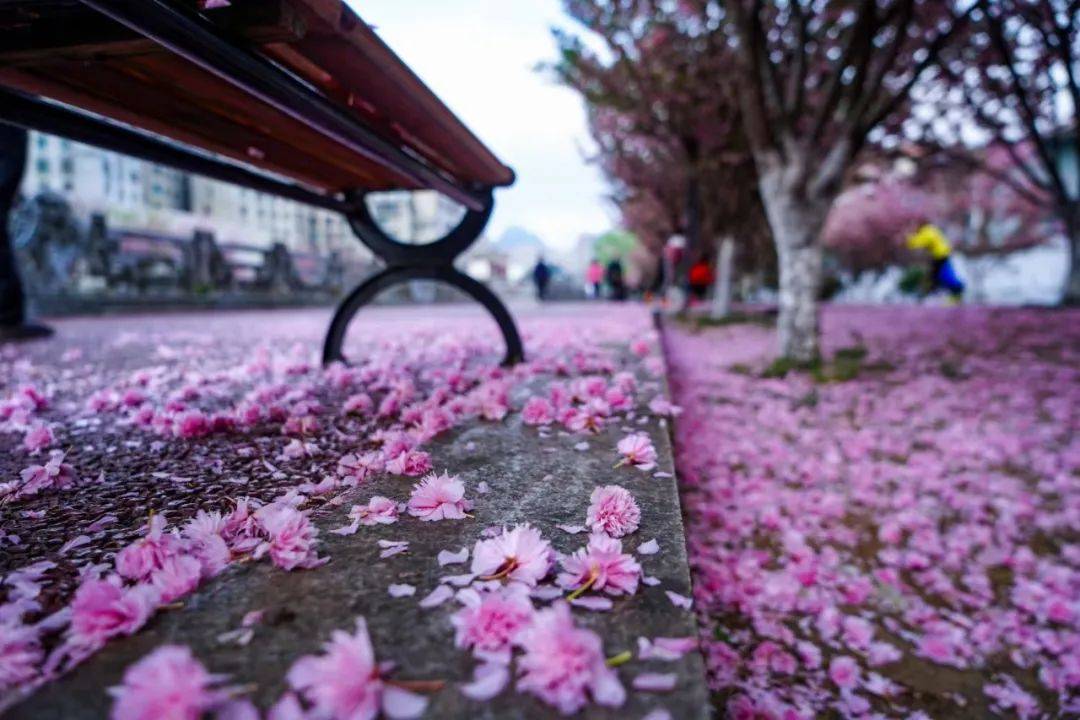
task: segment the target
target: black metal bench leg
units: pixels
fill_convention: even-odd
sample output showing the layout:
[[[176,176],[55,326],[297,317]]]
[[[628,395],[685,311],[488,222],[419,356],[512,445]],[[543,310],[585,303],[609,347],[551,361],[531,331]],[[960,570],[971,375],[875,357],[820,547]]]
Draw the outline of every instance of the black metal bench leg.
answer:
[[[482,305],[494,318],[503,336],[506,348],[503,364],[507,366],[517,363],[524,359],[523,345],[515,323],[502,301],[485,285],[450,266],[409,265],[390,267],[372,275],[355,288],[339,305],[332,319],[323,347],[323,363],[327,364],[335,361],[346,361],[342,349],[348,325],[359,310],[374,299],[379,293],[395,285],[412,280],[431,280],[444,283],[462,290]]]

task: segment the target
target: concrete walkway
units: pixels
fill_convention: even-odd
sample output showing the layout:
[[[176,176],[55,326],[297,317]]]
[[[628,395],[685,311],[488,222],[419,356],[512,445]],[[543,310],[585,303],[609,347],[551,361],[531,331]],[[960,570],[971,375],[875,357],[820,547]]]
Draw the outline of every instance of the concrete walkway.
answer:
[[[287,573],[264,562],[235,564],[183,601],[181,608],[160,613],[133,637],[116,640],[68,675],[42,688],[4,717],[40,720],[107,717],[110,700],[103,689],[118,684],[125,668],[163,643],[187,644],[212,672],[229,674],[231,683],[251,687],[250,697],[264,710],[283,693],[285,672],[301,654],[316,653],[334,629],[352,630],[356,616],[366,616],[378,658],[396,662],[395,680],[445,680],[443,689],[431,695],[426,718],[534,718],[555,716],[555,710],[511,688],[486,704],[469,701],[456,687],[470,679],[475,662],[467,652],[455,649],[449,615],[460,606],[453,600],[425,611],[416,602],[436,587],[440,577],[466,571],[465,566],[438,566],[437,552],[473,546],[485,528],[528,521],[542,530],[558,552],[568,553],[584,544],[587,534],[571,535],[557,528],[561,524],[582,524],[592,488],[616,482],[632,492],[642,509],[641,529],[623,540],[628,553],[654,537],[660,542],[659,554],[638,557],[645,574],[658,578],[662,584],[642,587],[632,598],[616,599],[612,612],[574,611],[576,621],[602,635],[606,655],[637,650],[637,638],[696,636],[694,613],[674,606],[664,591],[692,595],[670,443],[665,423],[649,415],[643,404],[653,396],[640,393],[632,421],[611,423],[598,434],[586,437],[555,430],[544,436],[513,412],[500,422],[469,421],[425,445],[437,470],[446,468],[462,477],[476,508],[468,520],[425,523],[403,517],[398,524],[360,528],[354,536],[339,536],[327,531],[347,524],[346,509],[376,494],[400,499],[412,482],[383,474],[312,514],[321,532],[319,553],[332,559],[325,567]],[[129,370],[163,360],[160,346],[174,347],[191,333],[220,338],[221,346],[205,350],[222,367],[252,338],[307,342],[317,339],[327,315],[319,310],[89,321],[62,320],[57,345],[80,349],[94,360]],[[131,537],[145,507],[122,491],[130,480],[138,488],[149,472],[198,477],[199,460],[227,454],[213,437],[178,450],[171,445],[154,453],[144,437],[128,437],[139,445],[130,448],[110,430],[88,428],[79,441],[92,448],[81,460],[87,468],[101,467],[114,482],[106,501],[89,489],[68,493],[66,502],[77,503],[81,494],[99,511],[116,512],[129,527],[118,541]],[[638,718],[660,707],[677,719],[709,716],[702,658],[695,651],[674,662],[634,660],[618,669],[629,696],[625,706],[614,711],[587,705],[581,716]],[[647,432],[660,455],[654,472],[614,467],[616,443],[631,429]],[[317,482],[349,445],[324,432],[319,440],[325,453],[309,462],[284,467],[288,486],[302,479]],[[439,320],[426,310],[392,308],[367,311],[362,329],[373,335],[411,322]],[[521,319],[526,335],[536,324],[578,322],[587,333],[590,321],[572,320],[597,313],[597,306],[556,306],[553,319],[535,309]],[[649,694],[631,690],[631,679],[641,672],[676,672],[679,680],[673,693]],[[241,646],[229,635],[253,609],[266,611],[248,643]],[[541,374],[513,392],[511,407],[518,410],[531,389],[541,393],[553,376]],[[379,560],[379,540],[408,540],[409,552]],[[281,488],[273,487],[272,473],[258,474],[244,461],[244,473],[270,497]],[[240,471],[239,463],[216,470],[209,483],[233,494],[224,481]],[[415,585],[416,597],[392,598],[386,589],[392,582]],[[45,347],[25,351],[44,369],[50,361]],[[177,506],[200,501],[197,480]],[[638,366],[638,382],[647,386],[657,383]],[[12,456],[3,449],[15,439],[0,434],[0,456]],[[10,475],[18,463],[6,459],[0,469]],[[449,306],[439,311],[455,320],[459,311]],[[64,527],[57,537],[76,535],[77,527]],[[109,459],[108,447],[121,447],[121,457]],[[36,556],[56,557],[55,544]],[[474,491],[482,481],[491,489],[481,496]],[[614,311],[621,314],[645,312],[627,308]],[[31,502],[8,510],[34,509]],[[125,479],[123,465],[133,469]]]

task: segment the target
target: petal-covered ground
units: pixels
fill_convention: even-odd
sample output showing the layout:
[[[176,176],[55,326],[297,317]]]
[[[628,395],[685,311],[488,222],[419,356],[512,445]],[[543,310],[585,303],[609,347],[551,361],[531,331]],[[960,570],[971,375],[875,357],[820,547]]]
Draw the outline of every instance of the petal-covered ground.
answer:
[[[704,698],[666,436],[671,403],[663,397],[663,363],[651,318],[639,307],[596,304],[587,310],[562,306],[521,318],[529,360],[509,370],[497,366],[501,345],[491,322],[455,308],[370,310],[356,326],[349,352],[355,363],[322,369],[315,361],[326,314],[313,312],[240,313],[66,321],[54,341],[0,349],[0,709],[40,691],[12,712],[17,716],[99,716],[107,706],[116,720],[212,716],[220,719],[401,717],[491,714],[490,706],[528,708],[529,717],[609,706],[660,720],[680,696],[699,710]],[[242,590],[269,573],[281,596],[302,594],[285,608],[253,606]],[[282,616],[313,611],[320,589],[348,619],[328,627]],[[419,681],[406,644],[429,649]],[[271,645],[268,636],[296,637],[300,627],[312,629],[289,646]],[[529,447],[523,458],[498,454],[500,438],[509,448]],[[234,598],[215,615],[214,598]]]
[[[812,717],[819,714],[853,717],[1078,717],[1080,709],[1080,313],[1018,310],[902,308],[830,308],[823,317],[827,362],[815,371],[786,373],[772,364],[774,332],[758,322],[709,328],[670,323],[665,336],[675,402],[686,410],[676,426],[676,450],[697,604],[711,685],[726,713],[735,718]]]

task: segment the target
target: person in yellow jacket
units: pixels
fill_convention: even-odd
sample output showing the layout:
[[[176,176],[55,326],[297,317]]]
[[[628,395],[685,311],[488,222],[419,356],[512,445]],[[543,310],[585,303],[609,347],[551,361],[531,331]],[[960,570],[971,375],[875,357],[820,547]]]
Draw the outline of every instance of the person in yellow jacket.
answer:
[[[929,254],[932,262],[932,271],[931,276],[932,290],[941,289],[947,291],[954,301],[959,301],[962,297],[965,288],[964,284],[957,274],[951,260],[951,246],[947,239],[937,226],[928,223],[923,225],[907,238],[907,247],[913,250],[924,250]]]

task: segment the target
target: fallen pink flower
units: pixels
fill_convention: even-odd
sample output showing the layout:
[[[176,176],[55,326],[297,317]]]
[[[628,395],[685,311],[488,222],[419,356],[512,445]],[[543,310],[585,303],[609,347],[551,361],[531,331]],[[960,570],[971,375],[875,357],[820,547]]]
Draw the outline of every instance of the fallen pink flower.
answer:
[[[46,424],[38,424],[31,428],[25,435],[23,440],[23,444],[26,449],[31,452],[35,452],[47,448],[55,442],[55,438],[51,429]]]
[[[210,674],[194,657],[189,648],[175,645],[163,645],[126,669],[121,684],[108,690],[115,700],[110,715],[113,720],[197,720],[225,700],[225,693],[212,687],[223,677]]]
[[[505,528],[495,537],[477,542],[474,549],[471,571],[483,579],[500,579],[504,578],[535,586],[550,570],[553,560],[553,552],[548,542],[544,540],[539,530],[526,523],[509,530]]]
[[[527,424],[532,425],[548,425],[554,420],[555,410],[551,403],[542,397],[534,396],[527,401],[522,410],[522,421]]]
[[[629,464],[645,471],[652,470],[656,466],[657,453],[649,437],[643,433],[634,433],[623,438],[617,445],[617,450],[624,457],[620,464]]]
[[[592,533],[586,547],[560,559],[564,572],[560,573],[557,580],[558,584],[565,589],[572,590],[571,599],[587,590],[592,589],[614,595],[632,595],[636,593],[641,573],[640,565],[631,555],[622,553],[622,542],[601,533]]]
[[[641,515],[639,506],[629,491],[619,485],[607,485],[595,488],[591,494],[586,516],[586,525],[595,532],[602,532],[616,538],[622,537],[637,530]]]
[[[268,554],[275,565],[287,570],[298,568],[313,568],[326,561],[317,557],[315,544],[319,532],[310,522],[304,513],[289,505],[281,502],[275,502],[258,510],[255,514],[261,528],[269,538],[255,548],[253,555],[256,559]]]
[[[415,450],[406,450],[386,461],[385,468],[387,472],[396,475],[403,475],[411,477],[418,477],[431,471],[432,466],[429,454],[423,451]]]
[[[32,679],[37,676],[43,655],[39,637],[40,630],[30,625],[25,625],[15,619],[8,619],[0,623],[0,694]]]
[[[574,625],[569,606],[564,602],[556,602],[552,607],[537,612],[530,628],[521,634],[518,643],[524,653],[518,662],[517,690],[533,694],[565,715],[579,711],[590,699],[599,704],[610,707],[620,707],[625,701],[626,693],[615,672],[607,666],[600,637],[594,632]]]
[[[145,624],[158,605],[158,592],[150,585],[138,585],[128,588],[121,588],[118,582],[94,579],[86,581],[77,589],[71,604],[71,619],[68,637],[74,646],[95,648],[103,644],[108,639],[117,635],[131,635]]]
[[[828,673],[829,677],[836,685],[842,689],[852,689],[856,687],[860,684],[861,676],[860,670],[858,665],[854,659],[848,656],[839,656],[832,659],[828,668]]]
[[[531,621],[533,616],[533,607],[526,593],[519,590],[520,586],[509,586],[494,592],[480,593],[470,587],[459,592],[458,599],[464,606],[451,617],[451,623],[455,629],[455,644],[458,648],[489,652],[505,651]]]
[[[447,519],[464,519],[468,510],[472,508],[472,503],[464,497],[464,485],[460,478],[446,474],[437,475],[433,473],[423,478],[418,484],[414,485],[408,504],[409,514],[425,521],[433,521]]]
[[[167,559],[181,552],[182,544],[179,535],[174,531],[166,531],[166,518],[160,514],[155,514],[148,520],[144,537],[134,541],[122,549],[115,558],[116,571],[122,576],[132,580],[140,580],[148,578],[154,571],[162,567]]]
[[[405,719],[419,717],[427,707],[427,699],[401,688],[388,685],[376,660],[364,618],[357,618],[355,633],[351,634],[336,629],[324,647],[323,654],[302,657],[293,664],[286,677],[289,686],[311,705],[314,717],[345,718],[352,720],[373,720],[381,711],[393,718]]]

